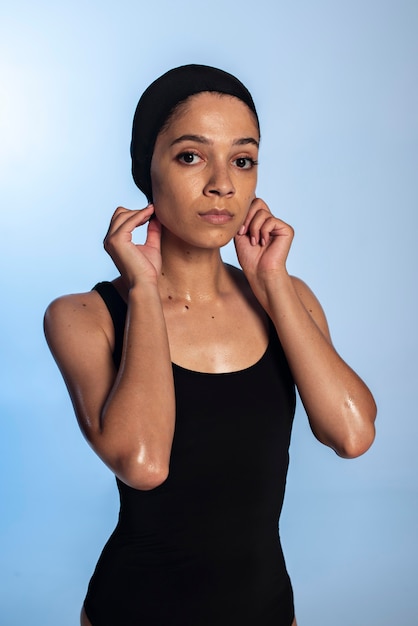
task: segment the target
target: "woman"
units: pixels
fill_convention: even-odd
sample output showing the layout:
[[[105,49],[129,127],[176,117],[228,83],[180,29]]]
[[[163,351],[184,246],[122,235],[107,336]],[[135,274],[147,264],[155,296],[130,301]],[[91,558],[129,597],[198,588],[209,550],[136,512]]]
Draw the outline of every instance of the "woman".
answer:
[[[256,196],[259,123],[251,95],[236,78],[213,67],[190,65],[171,70],[155,81],[144,93],[135,112],[131,149],[133,178],[150,202],[146,208],[133,211],[120,207],[114,212],[104,245],[121,274],[111,283],[99,283],[90,293],[61,297],[49,306],[45,318],[46,337],[68,387],[80,427],[93,449],[115,474],[121,498],[120,520],[99,560],[82,609],[81,625],[104,626],[255,626],[292,626],[295,622],[292,591],[280,545],[278,523],[284,492],[296,385],[316,438],[345,458],[364,454],[374,439],[375,404],[370,391],[333,349],[325,316],[315,296],[303,282],[287,274],[286,261],[293,235],[292,227],[272,215],[266,203]],[[234,238],[240,269],[224,264],[219,250]],[[148,223],[145,244],[132,243],[132,231]]]

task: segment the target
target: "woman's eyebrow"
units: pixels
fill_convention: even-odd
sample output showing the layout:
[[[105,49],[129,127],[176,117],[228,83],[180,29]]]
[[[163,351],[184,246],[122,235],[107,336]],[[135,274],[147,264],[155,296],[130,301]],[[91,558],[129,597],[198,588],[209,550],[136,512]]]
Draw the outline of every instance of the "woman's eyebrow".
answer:
[[[252,144],[256,146],[257,148],[259,147],[259,143],[255,138],[251,137],[246,137],[234,141],[233,144],[234,145],[241,145]]]
[[[204,136],[191,134],[186,134],[177,138],[171,142],[170,146],[172,146],[178,143],[180,143],[184,141],[191,141],[204,144],[210,144],[214,143]]]
[[[177,138],[171,142],[170,147],[176,144],[180,143],[184,141],[191,141],[203,144],[212,145],[213,141],[204,136],[200,135],[189,134],[185,134]],[[251,137],[245,137],[233,141],[233,145],[245,145],[250,144],[255,145],[258,149],[259,143],[255,138]]]

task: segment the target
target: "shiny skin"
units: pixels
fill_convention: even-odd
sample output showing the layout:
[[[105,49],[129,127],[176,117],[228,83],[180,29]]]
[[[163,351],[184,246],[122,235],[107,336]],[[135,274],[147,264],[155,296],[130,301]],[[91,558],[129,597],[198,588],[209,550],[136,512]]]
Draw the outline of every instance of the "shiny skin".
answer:
[[[255,195],[257,179],[257,166],[259,133],[254,117],[246,105],[236,98],[223,95],[203,93],[190,98],[190,104],[182,114],[174,117],[173,121],[157,138],[151,166],[155,213],[164,227],[166,237],[175,237],[195,247],[220,247],[229,242],[243,224]],[[204,216],[214,211],[223,212],[229,217],[224,224],[209,222]]]

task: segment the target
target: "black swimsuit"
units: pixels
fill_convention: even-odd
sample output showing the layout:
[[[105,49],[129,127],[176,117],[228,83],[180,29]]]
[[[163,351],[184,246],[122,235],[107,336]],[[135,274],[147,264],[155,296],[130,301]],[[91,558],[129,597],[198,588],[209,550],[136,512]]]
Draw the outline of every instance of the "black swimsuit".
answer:
[[[100,556],[86,596],[85,610],[93,626],[290,626],[294,616],[292,589],[282,553],[278,531],[278,521],[283,501],[288,463],[288,450],[295,405],[294,384],[275,330],[271,324],[269,345],[263,357],[253,366],[237,372],[216,374],[194,372],[173,364],[176,399],[176,424],[168,478],[161,486],[149,491],[135,490],[117,479],[121,503],[118,524]],[[111,283],[99,283],[95,288],[103,298],[112,316],[116,333],[115,364],[119,364],[127,306]]]

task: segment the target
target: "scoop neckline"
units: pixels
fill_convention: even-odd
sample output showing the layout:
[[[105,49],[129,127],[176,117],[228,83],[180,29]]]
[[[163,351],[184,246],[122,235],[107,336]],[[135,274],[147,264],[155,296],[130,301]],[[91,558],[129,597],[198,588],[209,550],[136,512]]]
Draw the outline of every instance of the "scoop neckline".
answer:
[[[242,374],[248,372],[253,369],[259,366],[266,357],[271,345],[271,333],[269,333],[267,345],[263,353],[259,359],[255,362],[247,367],[241,369],[224,372],[205,372],[197,370],[193,370],[186,367],[180,365],[172,361],[171,360],[172,368],[187,373],[199,376],[207,376],[211,377],[230,376]]]
[[[198,376],[207,376],[214,377],[239,375],[249,371],[259,366],[266,357],[271,345],[272,340],[271,325],[269,322],[268,342],[265,350],[259,359],[255,362],[247,367],[237,370],[233,370],[229,372],[205,372],[197,370],[192,370],[172,361],[171,362],[173,369]],[[127,304],[126,302],[112,281],[103,281],[101,282],[109,284],[117,295],[121,303],[127,308]]]

